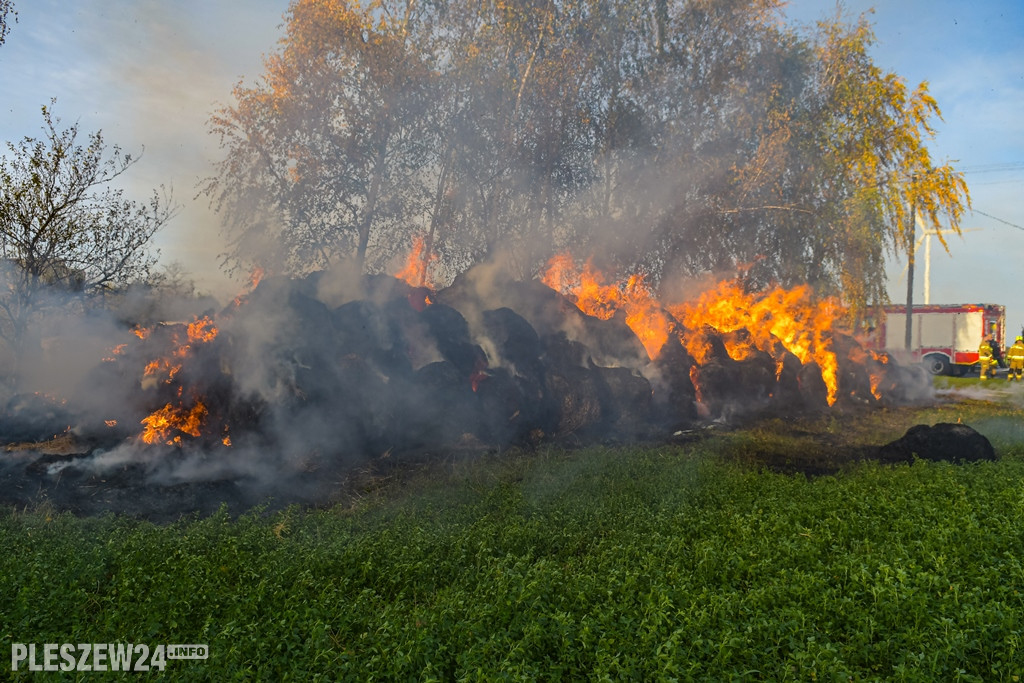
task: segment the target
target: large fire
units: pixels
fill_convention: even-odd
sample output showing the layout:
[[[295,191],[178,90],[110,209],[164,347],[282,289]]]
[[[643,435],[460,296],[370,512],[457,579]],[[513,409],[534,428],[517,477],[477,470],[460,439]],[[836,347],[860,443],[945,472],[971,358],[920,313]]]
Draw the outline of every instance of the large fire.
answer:
[[[584,313],[607,323],[597,324],[594,349],[601,348],[600,362],[572,360],[578,346],[591,344],[592,338],[568,339],[559,325],[567,309],[559,302],[553,323],[527,318],[547,300],[536,288],[511,286],[471,317],[461,288],[427,289],[429,257],[425,239],[417,239],[404,267],[395,276],[389,305],[355,301],[330,309],[298,280],[271,278],[261,283],[257,272],[249,290],[216,316],[206,315],[188,322],[133,328],[135,339],[114,347],[106,361],[139,369],[135,386],[146,412],[135,442],[153,446],[232,445],[232,432],[246,440],[276,408],[240,392],[232,354],[245,347],[242,337],[282,302],[300,316],[323,316],[285,336],[284,347],[270,347],[272,401],[284,400],[296,411],[287,420],[301,419],[306,411],[365,415],[358,428],[368,433],[386,416],[409,416],[411,403],[424,399],[446,415],[449,399],[465,401],[461,386],[480,403],[469,411],[507,411],[487,424],[512,434],[521,421],[524,435],[550,429],[569,431],[604,416],[648,415],[647,401],[667,401],[684,409],[656,414],[674,425],[693,416],[717,417],[727,401],[745,401],[742,386],[765,399],[798,395],[815,405],[834,405],[841,392],[858,400],[898,395],[899,373],[887,364],[888,358],[864,348],[837,327],[844,311],[835,299],[816,299],[808,286],[750,292],[738,281],[724,281],[686,302],[662,303],[640,273],[614,279],[564,253],[549,260],[541,282],[564,295]],[[369,397],[330,403],[380,379]],[[408,362],[427,348],[444,359],[415,364]],[[108,429],[123,429],[124,420],[105,419]],[[615,346],[624,329],[631,341]],[[647,357],[636,358],[638,339]],[[455,391],[446,399],[431,392]],[[382,413],[368,412],[380,400]],[[279,287],[293,294],[278,298]],[[554,413],[546,419],[537,406]],[[256,286],[271,294],[258,296]]]
[[[703,351],[706,347],[701,330],[706,325],[722,333],[746,329],[750,346],[773,356],[781,373],[783,359],[778,343],[805,364],[815,362],[821,370],[822,377],[828,389],[828,403],[834,405],[838,390],[838,365],[831,335],[843,310],[838,302],[830,298],[815,302],[809,287],[805,285],[791,289],[775,288],[765,292],[747,293],[738,281],[726,281],[705,292],[697,300],[668,307],[670,311],[686,330],[683,341],[698,363],[703,363]],[[742,360],[750,351],[744,342],[738,345],[725,338],[726,348],[733,360]]]
[[[571,255],[564,253],[553,257],[541,279],[547,285],[556,291],[571,295],[580,309],[587,314],[603,319],[609,319],[620,309],[624,311],[626,322],[643,344],[650,358],[655,359],[660,353],[672,330],[672,322],[645,283],[642,275],[636,274],[619,283],[608,283],[605,277],[588,262],[582,270],[577,268]]]
[[[692,301],[666,306],[657,301],[641,275],[635,274],[617,282],[611,281],[587,262],[581,270],[569,254],[561,254],[552,258],[542,279],[548,286],[571,297],[583,312],[605,319],[622,309],[627,324],[642,342],[652,360],[657,358],[671,334],[676,334],[699,366],[706,362],[711,348],[705,331],[708,327],[721,334],[745,330],[746,335],[722,338],[732,360],[744,360],[755,349],[770,354],[777,364],[777,376],[781,373],[785,350],[795,355],[804,364],[817,363],[828,391],[828,404],[835,404],[838,390],[838,367],[831,336],[843,309],[835,299],[815,300],[809,287],[802,286],[791,289],[775,288],[765,292],[746,292],[739,281],[724,281]]]

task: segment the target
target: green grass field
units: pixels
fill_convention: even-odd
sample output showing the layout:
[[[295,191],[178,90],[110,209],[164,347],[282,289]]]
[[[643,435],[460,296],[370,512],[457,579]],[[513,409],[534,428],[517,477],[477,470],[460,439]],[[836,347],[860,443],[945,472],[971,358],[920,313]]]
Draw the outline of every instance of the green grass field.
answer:
[[[826,417],[799,426],[778,421],[671,445],[510,453],[403,472],[368,487],[353,505],[327,510],[290,510],[232,518],[226,513],[162,526],[116,517],[81,519],[47,510],[5,511],[0,519],[0,631],[6,643],[193,643],[209,645],[208,660],[166,660],[164,671],[142,675],[180,680],[795,680],[1018,681],[1024,674],[1024,425],[1012,388],[1005,392],[916,410],[882,411],[850,419]],[[827,477],[774,473],[759,465],[758,451],[821,458],[820,434],[859,443],[885,443],[913,423],[960,420],[990,436],[1002,459],[968,466],[923,462],[892,467],[853,461]],[[97,673],[34,673],[24,661],[13,678],[103,678]]]

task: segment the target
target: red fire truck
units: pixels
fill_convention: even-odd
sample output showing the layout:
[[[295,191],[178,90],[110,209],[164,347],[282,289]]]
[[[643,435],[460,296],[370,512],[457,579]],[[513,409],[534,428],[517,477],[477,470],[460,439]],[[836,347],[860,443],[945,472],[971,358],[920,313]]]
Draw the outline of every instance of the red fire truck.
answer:
[[[979,347],[986,333],[992,335],[995,349],[1001,358],[1005,337],[1005,306],[994,304],[954,304],[950,305],[914,305],[912,309],[911,347],[908,355],[905,344],[907,316],[905,306],[885,306],[885,317],[872,338],[872,345],[905,362],[920,362],[931,374],[960,376],[977,369]]]

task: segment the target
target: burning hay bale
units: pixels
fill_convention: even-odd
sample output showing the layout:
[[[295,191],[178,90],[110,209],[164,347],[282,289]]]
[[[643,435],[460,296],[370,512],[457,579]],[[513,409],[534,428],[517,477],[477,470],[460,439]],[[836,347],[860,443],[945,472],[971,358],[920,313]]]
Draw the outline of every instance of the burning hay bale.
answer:
[[[366,276],[340,294],[323,273],[301,278],[267,277],[218,313],[130,331],[66,405],[24,398],[9,404],[0,426],[8,440],[47,439],[69,427],[95,449],[70,462],[66,480],[91,481],[105,472],[124,485],[191,482],[216,488],[224,481],[245,481],[251,490],[311,486],[319,492],[352,469],[391,455],[438,453],[467,444],[488,448],[538,444],[542,440],[653,439],[709,421],[726,421],[762,415],[830,410],[830,406],[892,404],[923,394],[915,374],[831,327],[834,312],[807,306],[803,292],[775,291],[757,298],[731,283],[692,303],[663,307],[638,276],[618,284],[602,282],[595,272],[575,273],[565,259],[542,280],[520,281],[493,267],[478,266],[457,277],[450,287],[435,291],[384,275]],[[31,476],[45,477],[62,468],[48,462]]]
[[[511,310],[528,322],[540,337],[562,334],[568,339],[582,344],[587,348],[595,363],[608,367],[621,366],[636,368],[644,367],[650,360],[644,346],[622,316],[604,319],[589,315],[563,294],[552,289],[539,280],[515,280],[507,277],[491,282],[486,290],[481,291],[474,286],[481,278],[474,268],[455,279],[451,286],[436,293],[436,301],[455,307],[469,320],[477,320],[483,311],[504,308]]]

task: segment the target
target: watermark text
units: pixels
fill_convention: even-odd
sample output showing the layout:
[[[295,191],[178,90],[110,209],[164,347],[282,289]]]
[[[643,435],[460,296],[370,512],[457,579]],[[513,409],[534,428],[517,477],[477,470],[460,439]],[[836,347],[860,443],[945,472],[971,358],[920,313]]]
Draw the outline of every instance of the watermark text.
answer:
[[[208,659],[209,647],[204,644],[161,644],[155,645],[124,643],[13,643],[11,647],[11,671],[74,671],[78,672],[135,671],[164,671],[167,660],[180,659]]]

